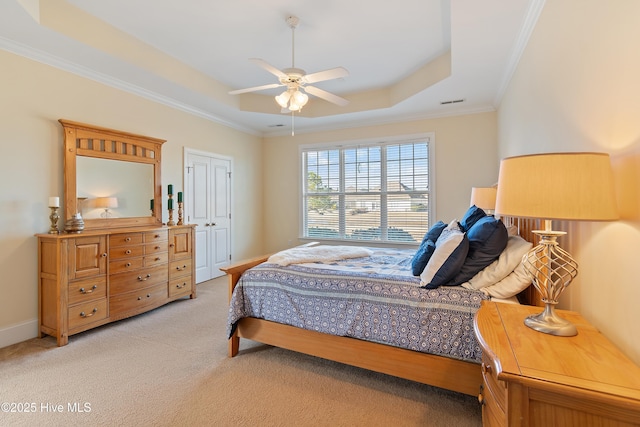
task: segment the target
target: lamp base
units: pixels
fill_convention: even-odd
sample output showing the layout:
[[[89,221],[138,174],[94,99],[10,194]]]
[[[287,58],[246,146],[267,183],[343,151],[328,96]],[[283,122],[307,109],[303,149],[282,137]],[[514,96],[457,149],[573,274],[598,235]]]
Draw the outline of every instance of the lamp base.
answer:
[[[544,311],[536,315],[527,316],[524,321],[525,325],[539,332],[545,333],[558,336],[573,336],[577,335],[577,330],[575,325],[560,317],[555,313],[553,304],[546,303],[545,306]]]

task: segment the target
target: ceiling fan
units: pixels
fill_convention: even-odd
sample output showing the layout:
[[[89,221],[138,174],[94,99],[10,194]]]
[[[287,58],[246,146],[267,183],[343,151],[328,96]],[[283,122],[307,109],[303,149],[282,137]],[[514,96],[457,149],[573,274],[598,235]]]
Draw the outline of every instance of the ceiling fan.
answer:
[[[345,106],[350,102],[339,96],[310,85],[318,82],[347,77],[349,73],[344,67],[338,67],[314,73],[308,74],[303,70],[295,67],[295,56],[294,51],[295,43],[295,30],[299,22],[298,17],[290,16],[285,19],[292,31],[292,67],[281,70],[261,59],[255,58],[249,60],[277,77],[280,82],[260,86],[230,91],[229,94],[234,95],[286,86],[286,90],[274,98],[282,108],[282,113],[299,112],[308,101],[308,97],[304,92],[340,106]]]

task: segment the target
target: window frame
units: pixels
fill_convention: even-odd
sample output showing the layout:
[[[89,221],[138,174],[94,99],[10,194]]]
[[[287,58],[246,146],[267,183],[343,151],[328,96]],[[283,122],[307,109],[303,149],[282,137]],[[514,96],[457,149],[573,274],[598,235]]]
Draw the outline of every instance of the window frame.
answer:
[[[370,138],[364,139],[300,145],[298,152],[300,190],[298,196],[299,222],[298,239],[303,242],[318,241],[330,244],[364,245],[378,247],[417,247],[421,241],[410,242],[394,241],[344,239],[313,237],[305,236],[305,209],[304,200],[306,177],[306,168],[303,157],[304,151],[361,148],[384,145],[407,144],[423,142],[427,142],[428,168],[428,191],[427,225],[425,232],[433,222],[434,214],[436,210],[435,206],[436,196],[435,141],[435,132],[424,133],[380,138]],[[341,157],[340,168],[344,169],[343,159]],[[382,221],[386,221],[386,217]]]

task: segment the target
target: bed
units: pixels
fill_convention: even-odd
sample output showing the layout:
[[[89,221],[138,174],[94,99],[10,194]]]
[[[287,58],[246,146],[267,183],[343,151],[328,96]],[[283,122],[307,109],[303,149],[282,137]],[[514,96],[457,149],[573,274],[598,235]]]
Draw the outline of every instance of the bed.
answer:
[[[443,286],[427,289],[421,288],[421,277],[412,276],[408,263],[415,250],[363,248],[368,252],[367,256],[323,261],[294,262],[288,265],[279,265],[277,257],[262,256],[241,262],[221,269],[228,275],[230,303],[228,329],[230,358],[238,355],[240,338],[251,340],[475,396],[482,381],[480,366],[481,350],[473,334],[473,317],[482,300],[494,298],[481,290],[473,289],[471,280],[462,286]],[[507,218],[505,222],[517,225],[520,240],[532,242],[532,230],[536,225],[529,220]],[[517,296],[522,303],[541,305],[530,285]],[[416,312],[445,321],[435,325],[429,324],[419,318]],[[377,268],[366,264],[369,258],[377,261]],[[320,292],[329,292],[325,299]],[[338,304],[332,307],[331,300]]]

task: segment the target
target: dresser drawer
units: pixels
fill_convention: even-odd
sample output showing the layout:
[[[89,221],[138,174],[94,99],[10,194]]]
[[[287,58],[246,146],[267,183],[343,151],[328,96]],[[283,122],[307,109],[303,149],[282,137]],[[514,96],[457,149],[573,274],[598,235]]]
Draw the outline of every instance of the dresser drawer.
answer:
[[[144,266],[144,260],[141,256],[137,258],[129,258],[117,259],[109,262],[109,268],[110,274],[122,273],[122,272],[138,270]]]
[[[148,232],[144,233],[143,238],[144,243],[161,242],[159,241],[166,242],[168,241],[168,231],[166,230],[161,230],[163,231],[158,231]],[[165,243],[164,247],[166,248],[167,246]]]
[[[106,287],[106,277],[99,277],[101,278],[87,279],[68,283],[68,302],[70,306],[78,303],[85,302],[101,298],[105,298],[107,296]]]
[[[168,247],[166,243],[167,242],[157,242],[153,243],[149,243],[144,245],[144,253],[145,255],[149,255],[157,253],[167,252],[168,251]]]
[[[143,263],[145,267],[150,267],[162,265],[166,265],[168,262],[168,254],[169,253],[165,252],[163,253],[159,253],[147,256],[144,257],[144,262]]]
[[[88,302],[73,306],[68,309],[68,324],[70,330],[107,318],[107,298],[103,298],[98,300]]]
[[[131,246],[114,247],[110,247],[109,252],[109,256],[110,260],[124,258],[141,256],[144,255],[144,249],[145,249],[143,245],[129,245]]]
[[[120,234],[113,234],[109,236],[110,247],[119,246],[138,245],[143,243],[143,233],[124,233]]]
[[[168,293],[166,283],[153,286],[111,297],[109,302],[110,316],[117,317],[120,313],[134,312],[147,306],[156,305],[160,305],[168,299]]]
[[[171,262],[169,270],[172,278],[186,275],[191,274],[192,259],[183,259],[181,260]]]
[[[145,267],[136,271],[121,273],[112,275],[110,279],[110,294],[112,297],[118,294],[126,292],[134,291],[138,289],[145,288],[157,284],[162,283],[166,291],[166,286],[168,279],[168,272],[167,265],[166,264],[154,267]]]
[[[191,294],[191,290],[192,276],[188,275],[175,279],[171,280],[169,284],[169,297],[172,298],[183,296],[187,296]]]

